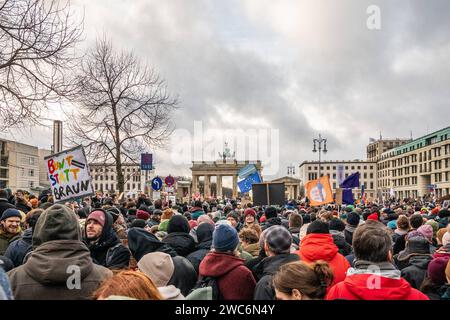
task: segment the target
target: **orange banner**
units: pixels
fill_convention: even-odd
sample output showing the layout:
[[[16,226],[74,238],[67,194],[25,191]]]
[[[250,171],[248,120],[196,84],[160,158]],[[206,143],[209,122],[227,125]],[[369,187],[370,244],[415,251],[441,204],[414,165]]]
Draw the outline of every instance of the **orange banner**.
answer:
[[[308,181],[305,186],[307,196],[310,202],[310,206],[317,206],[325,204],[332,203],[333,201],[333,197],[332,190],[330,185],[329,176],[324,176],[317,180]]]

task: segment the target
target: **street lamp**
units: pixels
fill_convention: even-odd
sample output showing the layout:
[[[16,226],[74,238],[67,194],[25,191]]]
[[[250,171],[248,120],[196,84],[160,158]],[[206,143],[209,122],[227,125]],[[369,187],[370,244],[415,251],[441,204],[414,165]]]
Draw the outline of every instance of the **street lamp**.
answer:
[[[319,134],[319,139],[313,139],[313,150],[312,150],[314,153],[317,152],[316,145],[317,142],[318,146],[319,158],[319,162],[318,167],[319,165],[318,172],[318,179],[320,179],[321,175],[321,152],[326,153],[327,153],[327,149],[326,142],[327,144],[327,139],[323,139],[321,136],[321,134]],[[323,150],[322,147],[322,142],[323,144]]]

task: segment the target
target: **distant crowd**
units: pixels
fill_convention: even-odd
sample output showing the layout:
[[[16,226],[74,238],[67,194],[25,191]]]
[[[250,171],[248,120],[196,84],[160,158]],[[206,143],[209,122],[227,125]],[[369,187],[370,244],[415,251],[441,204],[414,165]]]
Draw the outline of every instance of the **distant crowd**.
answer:
[[[356,205],[329,205],[314,207],[303,201],[288,201],[282,206],[254,206],[250,203],[243,204],[240,199],[197,201],[182,203],[158,200],[152,202],[144,193],[135,199],[123,199],[102,194],[64,203],[55,203],[50,192],[35,195],[19,190],[0,189],[0,300],[80,299],[195,300],[426,300],[450,300],[450,211],[440,203],[406,199]]]

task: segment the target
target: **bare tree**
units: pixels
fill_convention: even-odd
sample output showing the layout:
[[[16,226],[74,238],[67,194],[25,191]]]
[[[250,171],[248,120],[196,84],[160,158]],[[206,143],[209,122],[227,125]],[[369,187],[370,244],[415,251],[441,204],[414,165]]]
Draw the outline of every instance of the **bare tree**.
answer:
[[[10,127],[20,125],[27,122],[38,123],[41,112],[47,108],[47,103],[57,101],[71,92],[73,88],[66,71],[75,65],[77,58],[72,50],[82,34],[82,21],[74,21],[73,14],[68,1],[48,0],[0,0],[0,130]]]
[[[139,155],[149,147],[161,147],[173,131],[173,125],[170,120],[171,112],[177,108],[177,99],[170,96],[167,92],[165,82],[157,75],[155,71],[144,64],[131,52],[115,52],[111,42],[103,38],[97,41],[96,45],[88,52],[82,64],[82,71],[78,78],[79,84],[79,94],[76,100],[78,111],[68,118],[74,121],[68,121],[69,139],[73,144],[80,144],[84,146],[88,157],[107,163],[114,162],[116,167],[119,192],[124,192],[124,175],[122,171],[122,162],[137,162]]]

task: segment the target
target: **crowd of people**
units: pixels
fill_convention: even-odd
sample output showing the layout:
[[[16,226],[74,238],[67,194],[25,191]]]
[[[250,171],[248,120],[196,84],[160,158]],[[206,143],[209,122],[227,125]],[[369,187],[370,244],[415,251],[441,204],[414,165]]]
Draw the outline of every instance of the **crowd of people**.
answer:
[[[135,199],[118,199],[114,196],[99,195],[85,198],[78,202],[54,203],[51,194],[31,195],[19,190],[0,189],[0,300],[72,299],[203,300],[330,300],[450,300],[450,211],[440,203],[409,200],[392,200],[381,203],[339,206],[334,204],[312,207],[304,201],[288,201],[282,206],[254,206],[250,203],[243,204],[238,200],[215,200],[174,203],[160,200],[150,201],[144,194]]]

